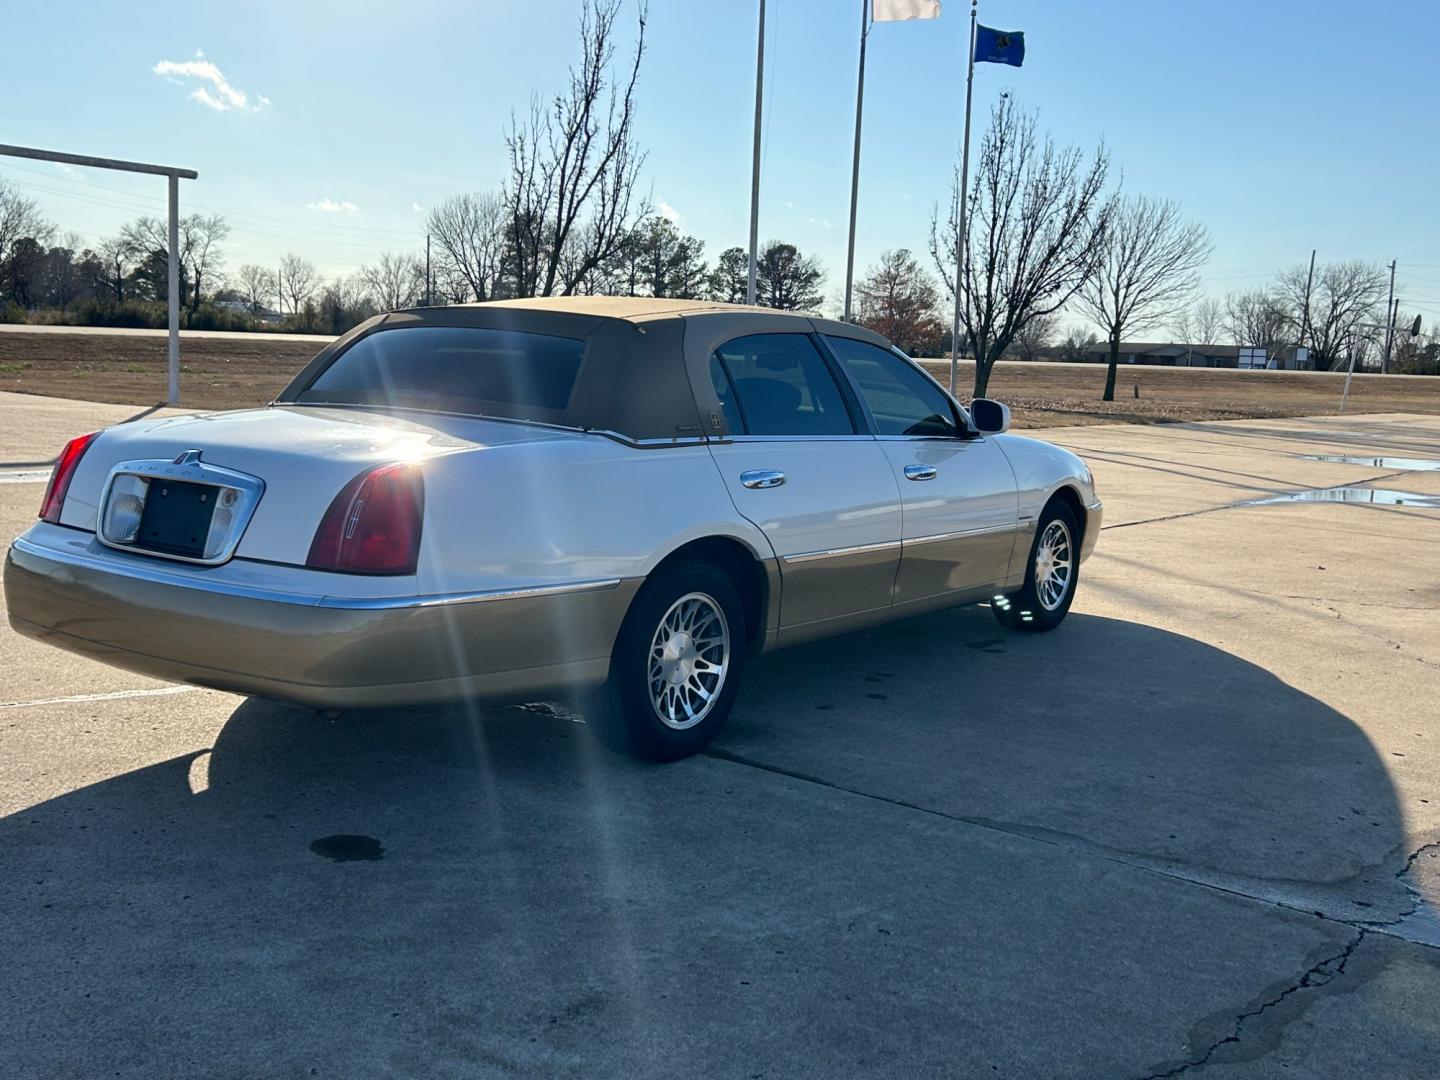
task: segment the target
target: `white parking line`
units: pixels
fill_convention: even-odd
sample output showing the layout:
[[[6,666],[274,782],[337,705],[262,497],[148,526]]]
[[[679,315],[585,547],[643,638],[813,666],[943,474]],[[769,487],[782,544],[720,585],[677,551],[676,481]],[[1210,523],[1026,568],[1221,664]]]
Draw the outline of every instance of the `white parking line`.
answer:
[[[19,470],[7,472],[0,471],[0,483],[40,483],[47,482],[51,474],[51,470],[45,469],[43,470]]]
[[[0,708],[36,706],[69,703],[77,703],[147,697],[164,696],[194,692],[203,688],[190,686],[171,686],[158,688],[75,695],[60,697],[0,703]]]

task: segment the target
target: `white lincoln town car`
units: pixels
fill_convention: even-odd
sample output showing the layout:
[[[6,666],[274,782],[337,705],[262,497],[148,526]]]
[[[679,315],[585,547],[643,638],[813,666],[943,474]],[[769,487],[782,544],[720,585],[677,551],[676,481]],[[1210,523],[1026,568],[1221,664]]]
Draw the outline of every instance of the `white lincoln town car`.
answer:
[[[10,622],[18,632],[141,674],[332,710],[455,700],[577,699],[605,743],[651,759],[672,760],[702,748],[729,715],[748,656],[956,604],[987,602],[1000,622],[1021,631],[1050,630],[1065,617],[1102,516],[1088,467],[1067,450],[1007,433],[1009,410],[984,398],[964,409],[883,337],[849,324],[756,308],[657,299],[563,298],[401,311],[373,318],[324,349],[268,408],[133,422],[75,438],[61,451],[36,524],[9,548],[4,582]]]

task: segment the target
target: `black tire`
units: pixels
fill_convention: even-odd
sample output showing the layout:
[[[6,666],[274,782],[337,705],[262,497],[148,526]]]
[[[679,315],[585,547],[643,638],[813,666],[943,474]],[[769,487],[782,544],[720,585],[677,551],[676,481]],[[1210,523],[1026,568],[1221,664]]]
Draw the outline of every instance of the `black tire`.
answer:
[[[1042,632],[1054,629],[1063,621],[1071,606],[1079,580],[1079,557],[1082,538],[1074,513],[1066,502],[1056,498],[1047,505],[1040,518],[1027,559],[1025,583],[1020,590],[1006,597],[992,601],[991,610],[997,620],[1006,627],[1027,632]],[[1037,581],[1037,562],[1043,542],[1054,536],[1051,523],[1059,523],[1067,541],[1069,552],[1069,565],[1063,593],[1057,600],[1049,585],[1044,596]]]
[[[642,586],[623,622],[613,650],[608,682],[584,704],[585,719],[601,742],[610,749],[652,761],[669,762],[693,755],[709,743],[726,721],[736,696],[745,657],[746,629],[743,605],[733,580],[721,569],[706,562],[685,562],[663,568]],[[671,700],[670,707],[677,715],[673,722],[664,718],[652,695],[651,669],[652,651],[663,622],[682,601],[697,596],[711,603],[722,617],[728,643],[723,673],[708,704],[693,695],[685,699],[700,706],[698,722],[682,711],[685,701]],[[700,657],[708,663],[716,661],[720,654],[711,646]],[[691,682],[685,677],[674,692],[678,696]],[[705,603],[691,603],[704,619]],[[656,663],[675,663],[656,653]],[[708,681],[709,672],[695,675]],[[713,628],[714,622],[696,624]]]

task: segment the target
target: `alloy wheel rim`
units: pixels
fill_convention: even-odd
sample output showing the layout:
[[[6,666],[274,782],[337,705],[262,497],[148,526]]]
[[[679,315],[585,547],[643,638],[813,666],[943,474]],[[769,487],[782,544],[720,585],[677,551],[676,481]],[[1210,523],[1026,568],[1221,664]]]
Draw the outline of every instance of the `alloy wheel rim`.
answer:
[[[730,654],[730,633],[723,609],[711,596],[693,591],[681,597],[672,604],[662,618],[652,639],[648,660],[648,683],[652,707],[661,722],[672,729],[685,730],[701,722],[712,710],[722,690],[728,673]]]
[[[1057,519],[1050,522],[1043,531],[1035,555],[1034,576],[1037,598],[1041,606],[1048,611],[1055,611],[1063,602],[1071,586],[1073,565],[1072,543],[1069,529],[1063,521]]]

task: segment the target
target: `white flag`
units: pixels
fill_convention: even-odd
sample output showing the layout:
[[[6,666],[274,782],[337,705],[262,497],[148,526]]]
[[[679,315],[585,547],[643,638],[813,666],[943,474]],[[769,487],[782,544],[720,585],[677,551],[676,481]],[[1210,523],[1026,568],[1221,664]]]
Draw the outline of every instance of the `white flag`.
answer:
[[[887,21],[922,20],[939,18],[941,11],[941,0],[872,0],[872,13],[874,22]]]

